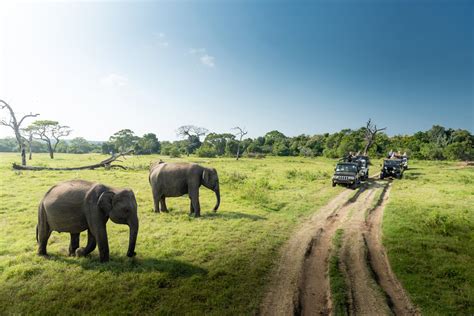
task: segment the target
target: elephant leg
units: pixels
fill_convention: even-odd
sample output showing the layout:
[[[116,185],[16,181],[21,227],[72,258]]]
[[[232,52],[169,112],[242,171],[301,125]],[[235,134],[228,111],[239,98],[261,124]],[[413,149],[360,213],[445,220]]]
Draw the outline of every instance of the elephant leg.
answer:
[[[46,223],[42,223],[37,226],[38,251],[38,255],[47,255],[47,246],[48,240],[51,234],[50,226]]]
[[[161,210],[164,212],[168,212],[168,210],[166,204],[165,198],[166,197],[162,196],[160,201],[161,203]]]
[[[81,256],[85,256],[91,253],[96,247],[96,242],[95,238],[92,233],[88,229],[88,239],[87,244],[85,248],[80,248],[76,250],[76,256],[80,257]]]
[[[190,201],[190,215],[194,214],[195,210],[194,209],[192,201]]]
[[[79,247],[80,239],[80,233],[71,233],[70,235],[71,237],[69,249],[69,256],[75,256],[76,249],[80,248]]]
[[[107,233],[105,223],[100,223],[94,230],[94,236],[96,239],[99,251],[100,262],[105,262],[109,261],[109,250]]]
[[[153,192],[154,208],[154,212],[158,213],[159,212],[160,212],[159,202],[160,202],[161,195],[157,190],[153,188]]]
[[[189,196],[190,197],[192,206],[194,210],[195,217],[200,217],[200,210],[199,193],[199,189],[195,189],[195,190],[190,191]]]
[[[41,204],[39,209],[38,216],[38,224],[36,228],[36,234],[38,245],[38,252],[37,250],[38,255],[47,255],[47,243],[52,231],[47,221],[45,211],[43,205]]]

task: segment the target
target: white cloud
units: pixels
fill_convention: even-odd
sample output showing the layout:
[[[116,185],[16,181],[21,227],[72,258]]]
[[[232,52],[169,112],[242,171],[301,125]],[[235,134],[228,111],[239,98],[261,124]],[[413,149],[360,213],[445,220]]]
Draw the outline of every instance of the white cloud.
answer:
[[[204,54],[204,55],[200,57],[200,60],[203,65],[213,68],[215,65],[215,61],[214,63],[215,58],[214,57],[207,54]]]
[[[115,73],[111,73],[101,78],[100,81],[101,85],[108,87],[123,87],[127,85],[128,84],[128,80],[129,79],[124,76]]]
[[[169,42],[165,42],[167,41],[163,42],[159,42],[158,44],[162,47],[166,48],[169,47]]]
[[[204,65],[211,68],[215,67],[215,57],[212,56],[208,54],[206,49],[204,48],[190,48],[188,52],[191,55],[198,57],[199,61]]]

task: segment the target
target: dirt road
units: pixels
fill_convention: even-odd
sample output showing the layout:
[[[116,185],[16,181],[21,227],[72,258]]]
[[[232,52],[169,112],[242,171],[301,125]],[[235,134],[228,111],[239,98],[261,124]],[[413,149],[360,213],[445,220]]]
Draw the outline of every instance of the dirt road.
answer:
[[[329,277],[329,258],[336,256],[340,264],[338,271],[345,281],[345,301],[342,308],[348,315],[415,315],[419,314],[393,273],[381,240],[381,227],[384,208],[390,193],[391,183],[384,181],[369,180],[356,191],[345,190],[300,227],[283,248],[281,258],[261,307],[261,315],[330,315],[334,309],[331,294],[331,281]],[[337,230],[342,230],[340,248],[335,249],[333,240]]]

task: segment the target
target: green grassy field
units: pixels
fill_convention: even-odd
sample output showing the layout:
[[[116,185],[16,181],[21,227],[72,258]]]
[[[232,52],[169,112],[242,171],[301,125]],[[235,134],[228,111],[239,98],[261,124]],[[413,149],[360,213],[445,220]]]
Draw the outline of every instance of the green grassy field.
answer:
[[[12,154],[0,154],[0,172],[1,176],[0,199],[0,304],[3,313],[59,313],[63,314],[92,313],[207,314],[251,314],[256,312],[280,245],[286,240],[297,223],[304,219],[344,188],[331,188],[329,179],[334,165],[333,161],[324,159],[286,158],[244,159],[237,161],[230,159],[182,159],[214,166],[220,173],[222,204],[217,214],[211,211],[216,197],[211,191],[201,188],[202,219],[189,218],[189,201],[187,197],[168,199],[167,203],[171,211],[167,214],[152,213],[152,198],[148,180],[148,166],[151,161],[161,158],[166,161],[180,160],[154,156],[136,156],[123,162],[133,170],[57,171],[18,172],[11,169],[11,162],[18,161],[18,157]],[[106,264],[99,264],[97,250],[88,258],[67,257],[69,234],[52,233],[48,247],[49,259],[36,256],[35,230],[38,203],[48,188],[60,181],[79,178],[97,181],[119,187],[130,187],[135,191],[139,208],[140,228],[137,245],[137,257],[131,260],[125,256],[128,240],[128,227],[108,222],[111,261]],[[75,155],[60,154],[52,161],[45,155],[35,155],[31,165],[72,166],[88,164],[105,159],[100,155]],[[86,240],[84,232],[81,237],[82,246]]]
[[[180,159],[156,156],[138,156],[127,159],[124,163],[131,170],[55,171],[20,172],[11,170],[11,163],[19,159],[14,154],[0,154],[0,314],[60,313],[65,314],[143,313],[148,314],[256,314],[280,247],[298,224],[345,188],[331,188],[330,180],[335,161],[327,159],[268,157],[264,159],[202,159],[193,157]],[[474,171],[472,167],[462,167],[456,163],[430,162],[414,162],[402,180],[394,181],[384,221],[384,238],[393,268],[415,302],[425,314],[474,314],[474,209]],[[135,191],[139,206],[140,228],[137,245],[137,257],[130,259],[125,256],[128,243],[128,227],[108,222],[111,262],[99,264],[97,249],[87,258],[68,257],[69,234],[52,233],[48,248],[50,258],[36,257],[35,226],[37,222],[37,206],[44,193],[55,183],[71,179],[88,179],[119,187],[130,187]],[[187,197],[167,199],[170,213],[156,214],[152,212],[152,198],[148,180],[148,164],[160,158],[166,161],[186,160],[214,166],[220,173],[222,204],[217,214],[211,211],[215,201],[214,193],[201,188],[202,219],[188,217],[189,201]],[[35,155],[31,165],[72,166],[94,163],[106,157],[101,155],[75,155],[59,154],[53,161],[43,154]],[[371,168],[373,173],[378,167],[378,163]],[[83,232],[81,245],[86,243]]]
[[[474,315],[474,168],[457,163],[419,161],[411,164],[411,169],[406,172],[403,181],[394,181],[389,200],[385,213],[383,226],[384,240],[392,267],[415,303],[425,315]]]

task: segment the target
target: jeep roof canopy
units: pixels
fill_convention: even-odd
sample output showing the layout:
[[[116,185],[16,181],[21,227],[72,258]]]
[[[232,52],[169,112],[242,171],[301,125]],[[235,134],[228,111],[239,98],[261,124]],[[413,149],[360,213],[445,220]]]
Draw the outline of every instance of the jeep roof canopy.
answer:
[[[399,159],[388,159],[384,160],[384,165],[394,166],[396,165],[400,165],[402,161]]]

